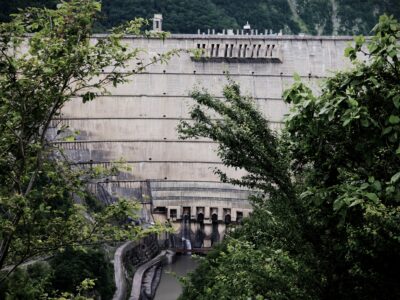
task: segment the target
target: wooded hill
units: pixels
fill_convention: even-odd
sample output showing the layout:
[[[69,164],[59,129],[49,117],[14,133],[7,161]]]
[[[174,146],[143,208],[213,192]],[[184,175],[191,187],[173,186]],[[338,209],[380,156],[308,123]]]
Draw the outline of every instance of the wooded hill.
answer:
[[[236,29],[241,28],[248,21],[253,27],[261,30],[272,29],[275,33],[282,29],[287,34],[296,34],[300,32],[309,34],[332,35],[338,35],[368,34],[378,19],[378,16],[385,13],[400,18],[400,5],[399,0],[249,0],[245,1],[239,0],[115,0],[103,0],[102,20],[97,27],[97,31],[105,31],[109,28],[136,17],[151,18],[154,13],[162,13],[164,17],[164,30],[176,33],[196,33],[198,28],[202,30],[213,29],[217,30],[231,28]],[[23,7],[30,6],[55,6],[56,0],[0,0],[0,21],[8,20],[8,15]]]

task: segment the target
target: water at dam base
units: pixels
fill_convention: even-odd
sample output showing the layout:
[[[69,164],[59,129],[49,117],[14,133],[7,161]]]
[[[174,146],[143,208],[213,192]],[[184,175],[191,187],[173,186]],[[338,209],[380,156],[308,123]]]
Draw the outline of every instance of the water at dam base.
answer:
[[[177,276],[178,277],[184,276],[188,273],[194,271],[197,266],[197,262],[189,255],[177,255],[176,259],[173,263],[169,265],[164,265],[162,273],[160,283],[157,289],[154,300],[176,300],[182,292],[182,287],[178,280]]]

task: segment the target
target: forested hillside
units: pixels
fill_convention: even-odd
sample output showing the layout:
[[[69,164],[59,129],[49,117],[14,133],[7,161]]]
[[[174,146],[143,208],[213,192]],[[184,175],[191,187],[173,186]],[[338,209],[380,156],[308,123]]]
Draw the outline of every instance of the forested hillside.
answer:
[[[228,28],[240,28],[248,21],[255,28],[262,29],[271,29],[275,32],[283,29],[286,34],[303,32],[309,34],[335,35],[340,34],[368,34],[380,15],[384,13],[392,14],[400,19],[400,0],[250,0],[244,1],[238,0],[128,0],[103,0],[103,19],[97,27],[99,31],[105,31],[106,29],[137,16],[151,18],[154,13],[162,13],[164,17],[164,29],[176,33],[195,33],[199,29],[205,30],[209,28],[219,29]],[[0,0],[0,21],[7,20],[7,16],[18,8],[28,6],[54,6],[57,0]]]

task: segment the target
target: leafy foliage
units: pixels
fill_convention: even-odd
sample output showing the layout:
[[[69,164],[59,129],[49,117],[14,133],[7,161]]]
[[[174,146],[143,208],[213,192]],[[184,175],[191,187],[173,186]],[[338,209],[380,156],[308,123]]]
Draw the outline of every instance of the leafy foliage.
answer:
[[[7,300],[20,299],[94,299],[94,297],[99,296],[103,299],[112,299],[114,291],[113,268],[104,251],[92,248],[87,248],[83,250],[75,250],[71,248],[67,248],[64,252],[59,252],[47,262],[37,262],[26,267],[18,268],[4,283],[0,289],[0,297]]]
[[[183,299],[392,299],[400,297],[396,274],[400,266],[400,182],[399,141],[400,119],[399,102],[400,76],[399,49],[400,24],[392,17],[382,16],[374,29],[375,35],[366,45],[365,38],[357,37],[354,46],[347,49],[346,54],[354,63],[354,70],[338,73],[325,82],[319,95],[314,95],[308,87],[299,81],[284,93],[284,99],[292,106],[283,132],[277,137],[267,129],[268,124],[247,97],[242,97],[238,86],[232,82],[225,89],[225,100],[216,99],[204,92],[194,92],[193,97],[200,104],[192,110],[193,123],[181,123],[180,131],[184,137],[207,137],[219,142],[219,154],[226,165],[247,170],[249,174],[240,179],[231,179],[218,170],[222,180],[259,189],[267,196],[254,198],[255,213],[243,226],[232,233],[214,253],[204,259],[197,272],[186,279]],[[212,119],[203,107],[219,113],[219,120]],[[366,64],[357,59],[368,56]]]
[[[103,299],[111,299],[113,296],[115,288],[114,286],[113,267],[109,262],[104,252],[94,249],[76,250],[69,248],[65,251],[58,254],[50,261],[50,263],[54,271],[54,277],[52,281],[52,286],[53,290],[64,291],[75,293],[77,292],[76,288],[87,278],[94,279],[95,287]]]
[[[218,154],[226,166],[244,169],[249,173],[240,179],[228,177],[222,170],[215,170],[224,182],[247,186],[259,190],[263,195],[253,198],[254,212],[241,228],[237,228],[213,253],[206,257],[196,272],[187,281],[181,299],[282,299],[292,298],[312,299],[318,289],[317,284],[307,285],[316,275],[311,267],[314,263],[312,248],[305,242],[299,229],[302,223],[303,209],[297,205],[295,192],[289,172],[289,161],[278,137],[268,128],[268,123],[257,109],[251,98],[242,96],[238,85],[233,82],[224,88],[225,100],[215,98],[203,91],[196,91],[191,95],[199,103],[191,110],[191,117],[196,122],[182,122],[178,128],[183,138],[207,137],[219,142]],[[210,110],[218,115],[209,114]]]
[[[30,265],[25,268],[20,268],[15,271],[5,282],[0,289],[0,298],[10,300],[23,299],[40,299],[48,290],[51,286],[51,281],[53,274],[51,267],[46,263],[35,263],[37,264]]]
[[[74,170],[64,158],[62,151],[54,147],[49,132],[52,120],[59,115],[63,105],[73,97],[81,96],[83,101],[92,101],[97,95],[107,92],[106,87],[126,82],[130,76],[143,70],[146,66],[137,57],[139,49],[129,49],[121,40],[126,33],[142,34],[141,28],[145,21],[138,18],[114,29],[110,35],[96,41],[90,40],[95,20],[101,8],[100,3],[94,0],[73,0],[59,4],[56,9],[30,8],[16,15],[10,23],[0,24],[0,226],[0,269],[8,263],[13,266],[6,275],[10,274],[18,265],[29,259],[44,255],[69,246],[77,246],[108,241],[133,239],[142,231],[126,220],[136,220],[137,204],[133,201],[123,200],[90,215],[81,200],[88,198],[84,183],[102,174],[95,169],[86,171]],[[148,64],[166,60],[171,53],[154,57]],[[136,59],[135,69],[127,67]],[[105,67],[109,72],[103,74]],[[57,138],[62,138],[62,133]]]

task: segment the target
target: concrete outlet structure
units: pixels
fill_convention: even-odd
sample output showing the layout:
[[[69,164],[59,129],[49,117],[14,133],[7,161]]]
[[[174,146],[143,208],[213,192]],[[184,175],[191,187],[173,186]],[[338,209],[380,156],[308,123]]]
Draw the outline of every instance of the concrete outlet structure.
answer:
[[[192,245],[207,246],[223,237],[226,224],[239,222],[251,212],[251,206],[248,201],[249,190],[222,183],[212,170],[220,167],[233,177],[244,175],[243,171],[225,169],[216,153],[217,144],[209,140],[179,140],[176,128],[180,120],[190,120],[188,112],[195,102],[188,96],[194,88],[204,88],[217,97],[221,97],[223,87],[227,82],[227,75],[240,84],[243,94],[253,97],[256,104],[270,122],[271,128],[278,130],[289,107],[282,101],[282,92],[293,83],[295,73],[316,90],[319,82],[337,70],[342,70],[349,66],[342,55],[351,37],[286,36],[282,35],[257,34],[252,30],[237,34],[225,29],[222,33],[187,35],[173,35],[165,40],[137,37],[126,37],[124,41],[129,47],[145,49],[144,58],[148,60],[155,55],[174,49],[200,49],[202,54],[199,60],[185,52],[172,58],[167,65],[151,65],[145,72],[135,75],[129,83],[116,87],[109,87],[110,95],[100,96],[94,101],[83,104],[80,98],[73,99],[63,110],[61,119],[53,121],[59,125],[68,125],[71,130],[79,130],[80,134],[75,142],[58,142],[73,161],[83,167],[109,166],[115,161],[123,159],[126,170],[116,177],[97,185],[94,189],[103,193],[103,198],[113,202],[118,195],[133,196],[148,205],[155,219],[163,222],[169,220],[183,241],[189,239]],[[162,16],[155,16],[154,30],[161,30]]]

